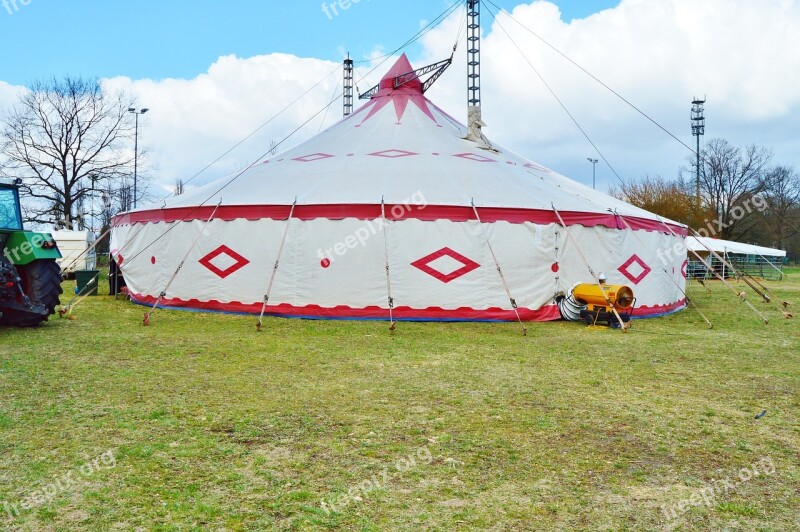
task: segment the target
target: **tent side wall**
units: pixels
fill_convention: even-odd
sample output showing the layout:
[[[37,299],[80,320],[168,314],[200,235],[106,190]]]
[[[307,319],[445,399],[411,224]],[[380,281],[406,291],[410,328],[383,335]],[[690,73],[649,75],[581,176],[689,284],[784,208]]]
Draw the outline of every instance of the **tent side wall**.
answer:
[[[484,236],[486,232],[522,319],[541,322],[560,318],[554,298],[577,282],[592,282],[592,278],[564,228],[556,224],[493,222],[480,226],[477,221],[403,219],[391,222],[384,228],[383,219],[316,219],[308,220],[292,219],[269,301],[268,313],[274,315],[325,318],[389,319],[386,265],[388,259],[395,319],[416,320],[515,320],[516,314],[505,291]],[[232,312],[259,313],[286,227],[287,220],[250,220],[212,220],[206,228],[204,221],[120,225],[113,230],[112,252],[119,262],[135,302],[154,303],[200,230],[206,234],[192,252],[164,298],[165,306]],[[595,272],[606,272],[610,283],[631,285],[637,296],[636,316],[661,315],[684,307],[683,295],[677,286],[685,286],[683,271],[685,257],[672,257],[662,251],[670,249],[677,238],[653,231],[638,231],[638,239],[627,230],[575,225],[568,227]]]

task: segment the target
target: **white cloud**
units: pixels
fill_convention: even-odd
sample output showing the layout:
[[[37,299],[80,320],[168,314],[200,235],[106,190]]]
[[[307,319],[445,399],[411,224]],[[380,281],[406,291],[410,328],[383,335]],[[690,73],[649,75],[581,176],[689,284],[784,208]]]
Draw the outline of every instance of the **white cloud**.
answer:
[[[17,101],[22,90],[21,87],[14,86],[0,80],[0,110],[6,109]]]
[[[707,95],[707,138],[724,137],[737,144],[757,143],[775,150],[775,161],[800,168],[800,36],[800,1],[786,0],[623,0],[620,5],[583,19],[564,22],[557,7],[545,0],[519,5],[511,14],[641,108],[691,146],[689,110],[691,97]],[[278,53],[250,58],[222,57],[195,79],[137,80],[117,78],[104,81],[111,87],[124,88],[136,97],[137,105],[151,109],[142,122],[141,141],[150,148],[151,173],[156,181],[167,187],[180,177],[186,180],[330,73],[322,84],[196,181],[200,182],[241,169],[267,150],[271,139],[281,139],[325,105],[340,85],[341,74],[336,63]],[[596,154],[490,15],[484,3],[483,102],[487,133],[494,141],[583,182],[591,180],[591,166],[585,159]],[[634,177],[656,172],[672,178],[689,157],[689,152],[507,17],[501,14],[498,19],[621,175]],[[429,93],[429,97],[457,118],[465,118],[465,47],[462,41],[453,66]],[[411,61],[419,66],[448,57],[462,21],[453,16],[422,39],[422,53]],[[321,115],[281,148],[286,148],[317,132],[323,120]],[[602,163],[596,168],[602,188],[617,181]],[[0,82],[0,106],[14,99],[16,88]],[[389,61],[358,87],[365,91],[391,65]],[[326,126],[341,116],[341,103],[337,101],[326,114]],[[357,71],[364,75],[370,68],[362,63]],[[382,53],[377,45],[372,59]]]
[[[691,97],[707,95],[707,138],[725,137],[738,144],[756,143],[775,148],[776,160],[799,166],[797,128],[800,106],[800,37],[795,29],[800,23],[800,2],[784,0],[623,0],[619,6],[570,23],[562,21],[557,6],[543,1],[516,7],[511,15],[637,105],[688,144],[693,144],[688,120]],[[587,181],[592,167],[585,159],[593,150],[488,12],[485,3],[483,17],[487,32],[483,42],[483,102],[489,137],[530,157]],[[506,16],[500,15],[498,20],[612,163],[626,177],[658,172],[672,177],[689,152]],[[463,76],[451,75],[430,93],[434,97],[442,90],[453,113],[463,108]],[[427,49],[446,50],[455,33],[454,24],[429,36]],[[615,181],[609,170],[598,167],[608,183]],[[463,73],[463,58],[455,70]]]
[[[294,106],[279,116],[195,181],[200,184],[211,178],[241,170],[269,149],[271,139],[280,140],[329,101],[340,78],[338,65],[317,59],[303,59],[283,53],[244,59],[233,56],[222,57],[209,68],[208,72],[193,79],[137,80],[121,77],[103,81],[108,88],[121,89],[135,96],[138,107],[146,107],[151,110],[140,119],[140,140],[150,151],[148,156],[154,180],[170,187],[179,177],[185,181],[261,126],[318,81],[323,82]],[[305,129],[312,134],[323,119],[322,115]]]

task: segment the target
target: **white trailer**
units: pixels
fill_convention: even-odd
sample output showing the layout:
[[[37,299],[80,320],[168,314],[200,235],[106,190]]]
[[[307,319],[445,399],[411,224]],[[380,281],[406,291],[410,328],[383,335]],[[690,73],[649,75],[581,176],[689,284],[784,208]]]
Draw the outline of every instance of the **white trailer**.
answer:
[[[91,251],[84,253],[85,250],[94,244],[96,238],[93,232],[88,230],[74,231],[63,230],[61,231],[55,231],[51,233],[57,244],[63,257],[58,261],[64,274],[71,275],[77,270],[95,270],[97,265],[96,254],[94,247]]]

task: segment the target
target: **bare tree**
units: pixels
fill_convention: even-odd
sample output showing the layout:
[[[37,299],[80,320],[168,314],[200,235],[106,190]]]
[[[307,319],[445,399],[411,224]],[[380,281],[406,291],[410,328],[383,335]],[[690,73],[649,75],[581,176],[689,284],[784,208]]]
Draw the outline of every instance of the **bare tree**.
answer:
[[[760,217],[746,209],[747,216],[733,216],[742,211],[742,206],[752,203],[753,197],[764,190],[764,175],[771,158],[770,152],[764,148],[753,145],[741,149],[722,139],[712,139],[703,150],[700,175],[701,201],[716,215],[713,234],[719,238],[735,240],[745,239],[758,223]],[[694,177],[685,175],[687,171],[681,170],[681,180],[685,188],[693,188]]]
[[[686,224],[695,229],[705,226],[708,219],[714,216],[710,211],[696,208],[694,198],[686,192],[679,181],[670,181],[660,176],[646,176],[639,180],[627,180],[622,182],[619,187],[613,186],[610,190],[610,195],[644,209],[675,221]]]
[[[26,203],[25,213],[28,221],[39,223],[59,223],[68,228],[73,228],[83,214],[79,209],[81,204],[88,201],[93,188],[112,189],[131,174],[133,159],[130,149],[134,132],[133,123],[127,119],[126,112],[131,103],[123,94],[107,94],[97,80],[66,77],[33,84],[3,119],[4,128],[0,137],[4,160],[4,173],[10,177],[21,178],[23,196],[32,199]]]
[[[767,172],[764,181],[764,193],[769,208],[764,214],[766,220],[764,226],[768,229],[774,245],[781,248],[786,249],[790,239],[798,233],[797,228],[800,224],[800,176],[792,167],[778,166]]]
[[[185,190],[185,184],[183,180],[179,178],[179,179],[176,180],[175,185],[174,195],[177,196],[183,194]]]

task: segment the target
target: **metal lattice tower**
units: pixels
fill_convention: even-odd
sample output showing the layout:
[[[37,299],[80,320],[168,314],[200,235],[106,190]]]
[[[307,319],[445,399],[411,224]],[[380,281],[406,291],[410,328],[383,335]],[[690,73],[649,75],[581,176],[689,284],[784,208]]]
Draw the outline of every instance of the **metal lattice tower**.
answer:
[[[353,75],[354,69],[354,61],[350,59],[348,53],[348,58],[344,60],[343,67],[343,116],[346,117],[353,113],[353,95],[354,79]]]
[[[699,99],[695,98],[692,102],[691,121],[692,135],[696,137],[696,201],[699,208],[700,202],[700,182],[701,166],[700,137],[705,134],[705,128],[704,105],[706,99]]]
[[[468,14],[467,54],[468,68],[468,106],[473,107],[480,107],[481,103],[480,76],[480,47],[481,37],[480,14],[480,0],[467,0]]]

